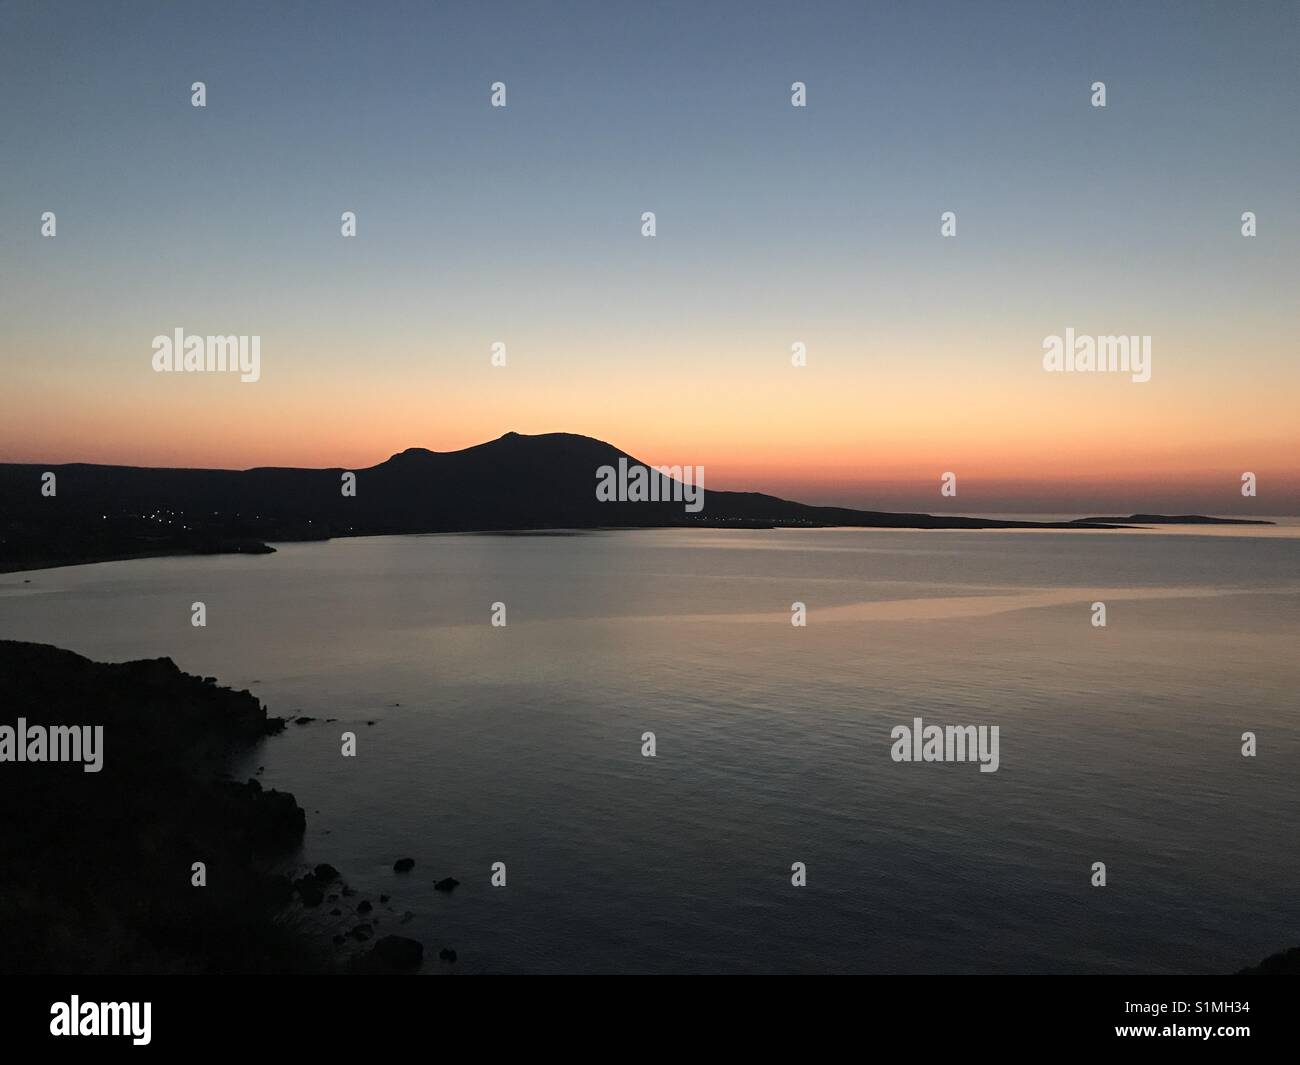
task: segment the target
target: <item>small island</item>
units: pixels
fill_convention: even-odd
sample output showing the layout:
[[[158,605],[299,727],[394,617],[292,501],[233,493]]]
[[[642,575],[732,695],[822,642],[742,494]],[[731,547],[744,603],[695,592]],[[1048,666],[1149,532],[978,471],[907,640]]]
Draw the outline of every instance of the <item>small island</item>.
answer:
[[[1076,523],[1084,525],[1107,524],[1180,525],[1276,525],[1271,520],[1226,518],[1197,515],[1134,514],[1126,517],[1086,517],[1073,520]]]

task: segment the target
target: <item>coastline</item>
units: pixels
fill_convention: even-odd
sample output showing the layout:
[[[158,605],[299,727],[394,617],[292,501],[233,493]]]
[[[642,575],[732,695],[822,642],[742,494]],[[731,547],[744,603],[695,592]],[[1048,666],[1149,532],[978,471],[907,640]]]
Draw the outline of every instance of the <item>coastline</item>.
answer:
[[[664,529],[712,529],[738,531],[768,531],[780,529],[894,531],[1038,531],[1079,532],[1104,531],[1129,532],[1138,531],[1193,532],[1200,528],[1278,528],[1276,519],[1245,520],[1195,516],[1157,521],[1148,515],[1144,524],[1100,524],[1097,519],[1070,519],[1047,521],[967,517],[938,520],[960,521],[964,524],[925,525],[891,524],[833,524],[746,523],[729,521],[683,523],[679,525],[650,524],[642,526],[614,525],[521,528],[517,527],[464,530],[429,530],[425,532],[351,532],[337,536],[277,539],[272,542],[244,540],[225,549],[192,549],[171,544],[152,550],[65,553],[42,559],[0,559],[0,576],[110,562],[163,558],[242,554],[264,555],[276,553],[275,543],[315,543],[341,539],[412,535],[552,536],[600,532],[637,531]],[[1112,522],[1134,520],[1115,518]]]
[[[664,524],[519,528],[441,529],[380,532],[350,532],[341,536],[314,536],[308,539],[279,538],[278,543],[318,543],[340,538],[415,535],[569,535],[586,532],[630,531],[657,529],[712,529],[742,531],[769,531],[777,529],[846,529],[928,531],[994,531],[1016,529],[1068,531],[1116,531],[1130,526],[1071,522],[1043,523],[956,517],[951,519],[934,519],[945,524],[806,524],[726,521],[685,523],[677,525]],[[189,549],[172,544],[138,551],[75,552],[54,555],[48,558],[0,559],[0,575],[48,570],[110,562],[160,558],[242,554],[261,555],[276,553],[273,544],[261,541],[242,541],[224,549]]]
[[[82,552],[52,556],[48,559],[16,560],[0,560],[0,575],[95,564],[106,562],[175,557],[200,557],[214,555],[245,554],[261,555],[275,553],[275,547],[261,542],[254,544],[241,544],[226,550],[202,550],[188,549],[171,545],[154,550],[93,552]]]
[[[356,954],[372,937],[373,925],[350,937],[349,952],[333,948],[308,914],[328,898],[354,894],[333,867],[322,865],[293,878],[284,872],[303,839],[307,816],[292,794],[262,787],[256,779],[238,782],[225,771],[233,757],[284,731],[286,720],[270,716],[257,697],[181,671],[170,658],[103,664],[51,645],[1,640],[0,667],[8,697],[0,724],[0,796],[12,825],[0,840],[0,925],[8,929],[0,972],[15,974],[308,974],[413,971],[424,953],[418,941],[387,935]],[[96,737],[94,766],[78,741],[72,759],[67,736],[57,748],[53,738],[67,730]],[[371,904],[358,896],[355,912],[366,915]]]
[[[101,555],[92,553],[81,555],[58,556],[52,559],[27,562],[0,561],[0,575],[71,567],[117,561],[129,561],[154,558],[175,557],[196,557],[198,552],[170,549],[166,550],[131,552],[126,553],[116,552],[105,553]]]

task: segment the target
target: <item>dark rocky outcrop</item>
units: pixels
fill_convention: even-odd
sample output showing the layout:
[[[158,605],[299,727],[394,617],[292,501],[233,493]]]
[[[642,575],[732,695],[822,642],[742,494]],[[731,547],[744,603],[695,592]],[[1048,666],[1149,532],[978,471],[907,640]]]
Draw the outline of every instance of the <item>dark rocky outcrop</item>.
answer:
[[[1294,947],[1288,950],[1271,955],[1256,965],[1238,971],[1237,975],[1300,975],[1300,947]]]
[[[317,908],[357,894],[328,862],[286,877],[276,871],[288,853],[302,844],[307,817],[292,795],[264,788],[255,778],[239,783],[224,775],[231,757],[284,728],[254,696],[181,671],[169,658],[106,665],[48,645],[0,640],[0,724],[103,726],[102,768],[84,773],[82,763],[6,762],[0,770],[0,927],[0,974],[308,973],[353,968],[350,943],[372,940],[377,917],[343,932]],[[388,936],[375,966],[356,971],[405,971],[419,966],[423,948],[415,940]],[[206,884],[194,886],[192,865],[203,862]],[[370,914],[374,904],[362,899],[356,914]],[[337,905],[329,917],[343,917]]]
[[[304,907],[313,908],[321,905],[324,899],[324,894],[319,883],[314,876],[309,874],[294,881],[294,887]]]
[[[396,971],[413,971],[419,968],[423,960],[423,946],[419,941],[406,937],[395,935],[387,935],[377,940],[373,949],[373,954],[388,967]]]
[[[321,884],[331,884],[339,879],[340,873],[331,865],[327,863],[321,863],[316,865],[313,871],[315,877]]]
[[[48,645],[0,640],[0,699],[6,725],[23,716],[29,725],[103,726],[103,769],[87,774],[80,763],[6,763],[0,773],[0,804],[5,826],[0,833],[0,927],[6,929],[0,971],[14,973],[304,972],[324,966],[315,946],[282,919],[296,886],[273,871],[279,856],[301,843],[306,816],[291,795],[223,778],[230,756],[282,728],[254,696],[184,673],[169,658],[105,665]],[[206,886],[192,885],[196,861],[205,866]]]

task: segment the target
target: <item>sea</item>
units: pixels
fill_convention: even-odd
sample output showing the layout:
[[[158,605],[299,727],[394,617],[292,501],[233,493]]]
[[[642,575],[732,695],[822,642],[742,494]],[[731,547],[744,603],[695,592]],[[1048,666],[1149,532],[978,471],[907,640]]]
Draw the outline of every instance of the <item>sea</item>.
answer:
[[[0,637],[51,643],[103,662],[169,656],[182,669],[258,695],[272,715],[301,719],[239,759],[232,772],[293,793],[307,812],[307,835],[286,869],[330,862],[356,892],[333,918],[325,906],[304,918],[314,932],[344,935],[361,920],[353,906],[370,899],[377,934],[405,934],[425,943],[425,973],[1228,973],[1300,942],[1297,781],[1300,764],[1300,520],[1272,526],[1177,527],[1127,531],[658,530],[376,537],[278,545],[275,555],[150,558],[0,575]],[[896,760],[896,729],[928,725],[998,727],[999,762]]]

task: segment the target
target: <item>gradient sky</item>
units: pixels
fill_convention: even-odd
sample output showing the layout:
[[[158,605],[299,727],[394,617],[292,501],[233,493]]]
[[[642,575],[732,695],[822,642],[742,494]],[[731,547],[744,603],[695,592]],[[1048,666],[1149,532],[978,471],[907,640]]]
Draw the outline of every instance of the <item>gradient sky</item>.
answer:
[[[1300,3],[1095,3],[13,3],[0,2],[0,460],[234,467],[285,465],[365,467],[411,445],[455,450],[507,432],[572,431],[606,439],[648,462],[705,464],[709,487],[765,490],[811,502],[964,512],[1171,509],[1288,514],[1300,512],[1300,267]],[[262,336],[262,381],[152,372],[150,340],[174,330]],[[1153,380],[1043,372],[1042,338],[1065,331],[1152,335]],[[958,473],[958,499],[939,499],[941,472]],[[489,84],[507,82],[509,107],[489,108]],[[1259,475],[1259,499],[1240,498],[1243,470]],[[943,210],[958,212],[957,238],[937,235]],[[359,237],[338,235],[343,210],[358,212]],[[793,80],[808,83],[808,108],[789,106]],[[1107,82],[1108,108],[1088,105],[1093,81]],[[190,107],[192,81],[207,82],[207,109]],[[508,344],[509,367],[491,368],[489,346]],[[58,238],[38,234],[45,210],[58,213]],[[809,366],[789,366],[792,342],[808,344]],[[1244,210],[1257,212],[1259,236],[1239,235]],[[658,236],[639,235],[645,210],[657,212]]]

